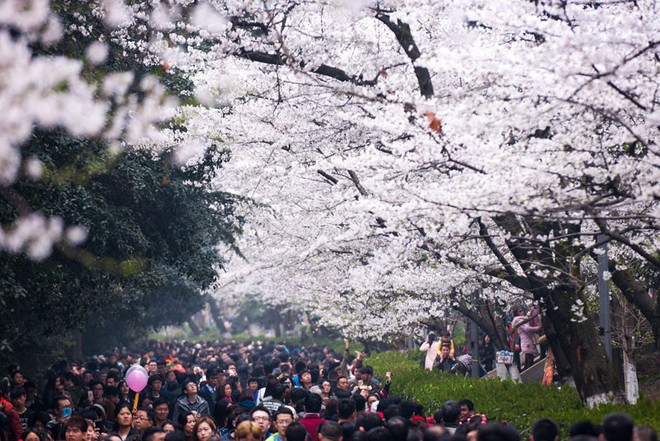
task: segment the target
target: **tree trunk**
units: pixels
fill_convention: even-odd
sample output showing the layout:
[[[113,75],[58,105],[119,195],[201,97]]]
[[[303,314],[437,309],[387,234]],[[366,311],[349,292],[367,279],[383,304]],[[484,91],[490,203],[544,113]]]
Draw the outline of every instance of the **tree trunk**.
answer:
[[[564,351],[558,338],[558,334],[554,327],[553,323],[548,318],[546,314],[542,318],[543,328],[554,357],[558,373],[561,379],[562,384],[569,384],[574,386],[573,373],[570,363]]]
[[[492,311],[488,305],[483,305],[480,310],[470,309],[463,303],[458,302],[452,307],[457,311],[464,315],[478,325],[490,338],[497,350],[509,349],[507,344],[506,331],[502,323],[498,323]]]
[[[498,226],[512,235],[504,241],[508,249],[518,262],[525,275],[524,280],[509,269],[505,278],[516,286],[533,294],[536,300],[542,302],[548,320],[553,326],[546,329],[553,353],[557,356],[562,370],[566,374],[569,366],[577,390],[584,404],[588,407],[612,401],[624,401],[618,379],[604,349],[592,316],[588,310],[579,318],[573,310],[579,302],[586,310],[586,303],[581,294],[581,282],[585,278],[581,275],[579,260],[574,259],[583,249],[570,240],[547,242],[536,242],[534,238],[552,236],[556,237],[569,233],[580,234],[579,225],[543,221],[531,217],[521,218],[512,215],[505,215],[494,219]],[[554,275],[539,273],[538,268],[552,268],[557,270]],[[497,248],[494,253],[499,255],[505,269],[511,267]],[[490,243],[490,249],[496,248],[496,244]]]
[[[197,336],[201,334],[203,332],[195,322],[194,319],[189,319],[188,322],[190,328],[193,335],[193,336]]]
[[[649,293],[646,286],[635,278],[630,270],[616,270],[616,262],[610,260],[609,269],[613,281],[628,301],[636,307],[649,322],[652,328],[656,347],[660,349],[660,303],[657,298],[655,301]]]
[[[218,330],[219,337],[220,336],[227,332],[221,312],[216,300],[211,298],[208,302],[209,308],[210,308],[211,316]]]
[[[639,388],[636,365],[632,355],[634,351],[634,338],[630,335],[626,335],[624,339],[623,350],[623,370],[625,387],[626,399],[628,403],[633,405],[636,404],[639,398]]]
[[[585,405],[590,408],[596,405],[614,401],[622,401],[622,394],[618,379],[602,345],[597,329],[596,323],[587,314],[578,322],[571,310],[571,306],[575,304],[577,300],[582,300],[578,294],[574,292],[555,289],[551,294],[552,304],[546,304],[546,315],[556,331],[556,335],[549,339],[553,353],[559,354],[563,351],[567,361],[570,366],[575,385]]]

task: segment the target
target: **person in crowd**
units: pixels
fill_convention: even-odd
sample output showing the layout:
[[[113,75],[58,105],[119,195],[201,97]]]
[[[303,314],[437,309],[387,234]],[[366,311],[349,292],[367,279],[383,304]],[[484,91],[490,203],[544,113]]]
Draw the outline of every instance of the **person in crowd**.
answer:
[[[80,416],[73,416],[66,421],[65,428],[65,441],[85,441],[85,437],[88,430],[88,425],[84,418]]]
[[[285,437],[287,441],[310,441],[310,436],[307,431],[304,425],[298,422],[292,422],[287,428],[285,432]]]
[[[119,400],[122,401],[129,401],[130,399],[131,392],[129,387],[126,381],[122,380],[123,381],[120,381],[118,386],[119,394]]]
[[[104,405],[104,396],[105,388],[102,382],[98,380],[94,380],[90,382],[89,386],[92,393],[92,398],[90,401],[87,396],[83,396],[83,400],[82,405],[87,406],[93,404],[99,404]]]
[[[305,400],[304,404],[305,416],[299,421],[305,428],[310,436],[311,441],[318,441],[318,427],[327,420],[321,417],[320,413],[322,405],[322,398],[317,394],[310,393]]]
[[[434,369],[438,370],[439,372],[450,373],[455,362],[455,358],[451,355],[450,351],[449,346],[442,346],[440,349],[440,354],[437,358],[434,367]]]
[[[0,416],[2,416],[2,420],[7,437],[12,441],[18,441],[23,431],[18,412],[14,409],[12,404],[3,397],[0,397]],[[6,384],[6,389],[10,389],[10,384]]]
[[[154,422],[154,426],[162,428],[163,424],[168,420],[170,412],[170,407],[168,401],[162,397],[160,397],[155,399],[152,403],[155,418]]]
[[[219,395],[218,400],[224,400],[230,402],[228,403],[233,403],[234,399],[233,400],[234,388],[232,385],[232,381],[228,381],[219,389],[221,389],[221,393]]]
[[[141,441],[164,441],[167,434],[162,428],[153,426],[145,430],[142,436]]]
[[[146,393],[146,398],[150,401],[152,405],[155,400],[160,399],[167,400],[168,398],[166,392],[163,391],[163,379],[159,374],[154,374],[148,378],[147,388]]]
[[[336,422],[332,421],[327,421],[319,427],[318,436],[319,441],[342,441],[342,429],[340,425]]]
[[[646,425],[641,425],[639,426],[635,426],[633,436],[633,441],[658,441],[658,435],[654,428],[650,426]]]
[[[545,418],[537,420],[532,426],[532,429],[530,437],[530,441],[559,441],[559,430],[557,424],[553,421],[549,419]]]
[[[524,358],[521,362],[523,371],[527,369],[533,365],[535,357],[539,354],[536,344],[537,339],[536,336],[542,331],[542,326],[532,326],[531,321],[534,316],[525,313],[523,309],[519,309],[518,314],[512,321],[512,328],[517,332],[520,339],[520,347],[521,353]]]
[[[144,407],[139,407],[136,413],[135,420],[135,427],[138,431],[141,438],[145,431],[155,425],[155,414],[152,408]]]
[[[595,424],[590,421],[586,420],[581,420],[572,424],[569,428],[569,440],[578,441],[597,441],[599,437],[602,432],[602,426]]]
[[[115,414],[113,430],[109,433],[119,436],[122,441],[139,441],[139,432],[133,426],[133,417],[131,405],[127,402],[121,402],[115,409]]]
[[[420,351],[425,353],[424,364],[425,369],[429,370],[433,370],[433,365],[435,364],[435,360],[439,352],[438,347],[440,342],[438,340],[434,332],[430,332],[426,337],[420,348]]]
[[[380,381],[374,378],[374,372],[373,367],[369,366],[364,366],[359,370],[360,374],[360,381],[357,385],[364,386],[368,386],[373,388],[371,390],[380,389],[381,385]]]
[[[178,426],[178,430],[183,432],[187,441],[192,441],[194,437],[194,428],[197,420],[194,414],[186,411],[182,411],[178,416],[177,420]]]
[[[309,390],[313,385],[311,372],[307,369],[303,369],[305,370],[300,371],[298,375],[298,385],[303,388],[307,390]]]
[[[169,393],[170,398],[170,402],[173,404],[174,397],[179,397],[182,393],[182,388],[177,379],[177,371],[173,369],[169,369],[166,374],[166,379],[165,386],[163,390]]]
[[[99,439],[101,440],[99,441],[121,441],[121,438],[118,436],[114,434],[108,433],[110,434],[105,435]]]
[[[82,411],[78,415],[84,418],[87,423],[88,428],[85,437],[85,441],[98,441],[101,435],[101,429],[105,432],[107,431],[103,423],[103,420],[99,419],[99,413],[96,408],[91,406]],[[97,426],[97,420],[99,424]]]
[[[201,416],[198,420],[195,425],[193,431],[193,441],[208,441],[213,435],[217,434],[217,427],[214,420],[210,417],[206,416]]]
[[[63,439],[64,432],[66,423],[73,413],[72,401],[67,397],[63,395],[53,399],[51,407],[54,417],[47,425],[46,427],[56,440]]]
[[[345,376],[342,375],[337,378],[337,380],[335,388],[335,396],[337,393],[337,391],[345,391],[350,392],[350,386],[349,379]]]
[[[439,355],[443,347],[449,348],[449,355],[453,358],[455,354],[455,347],[454,342],[449,332],[445,330],[440,332],[440,338],[437,353]]]
[[[273,418],[277,411],[284,403],[283,401],[286,389],[281,383],[275,379],[271,379],[267,383],[264,395],[264,398],[261,404],[264,407],[269,411]]]
[[[289,426],[294,420],[294,414],[290,407],[284,406],[280,406],[276,412],[274,417],[276,432],[269,436],[266,441],[287,441],[286,434],[286,430]]]
[[[449,433],[453,435],[458,427],[461,409],[460,408],[460,404],[456,401],[448,401],[443,404],[441,411],[442,416],[442,420],[444,424],[445,430]]]
[[[20,419],[23,431],[28,428],[28,423],[33,419],[34,412],[29,409],[26,405],[26,401],[27,397],[24,387],[20,386],[12,389],[11,394],[11,402],[14,408],[18,414]]]
[[[338,406],[338,421],[340,424],[347,423],[354,424],[357,417],[356,405],[355,400],[348,398],[339,400]]]
[[[463,399],[459,401],[460,413],[458,421],[460,425],[467,422],[474,416],[474,404],[471,400],[467,399]]]
[[[209,409],[213,409],[218,398],[218,391],[220,383],[220,370],[214,366],[207,369],[206,374],[206,381],[201,384],[199,390],[199,396],[205,400],[208,404]]]
[[[118,369],[110,369],[108,370],[108,374],[106,378],[105,385],[107,387],[118,387],[121,379],[121,375]]]
[[[48,406],[44,403],[38,395],[36,386],[34,382],[28,380],[24,384],[24,389],[26,393],[26,402],[25,404],[28,409],[36,413],[46,411]]]
[[[235,441],[260,441],[262,438],[262,432],[261,427],[256,423],[252,421],[244,421],[237,425],[235,432]]]
[[[328,380],[323,380],[320,386],[320,394],[322,398],[323,405],[326,406],[331,397],[332,387],[332,383]]]
[[[262,435],[264,439],[270,436],[271,420],[270,412],[266,408],[261,405],[251,408],[250,415],[252,419],[260,426]]]
[[[600,441],[633,441],[634,423],[632,418],[628,414],[622,413],[612,413],[605,416],[602,426],[602,433],[600,437]]]
[[[175,425],[171,420],[167,420],[163,423],[162,428],[165,433],[168,433],[173,432],[177,430]]]
[[[485,334],[482,338],[481,343],[479,346],[479,361],[483,369],[482,375],[494,369],[494,365],[496,357],[496,350],[494,345],[489,335]]]
[[[214,408],[213,415],[214,420],[218,428],[219,433],[221,437],[227,435],[229,423],[228,424],[228,419],[234,407],[229,401],[223,399],[217,402]]]
[[[179,413],[186,412],[192,413],[196,416],[210,416],[210,411],[208,403],[201,397],[197,393],[198,390],[196,382],[189,378],[184,384],[183,390],[186,393],[177,400],[174,409],[173,418],[177,421]]]
[[[509,425],[501,424],[487,424],[479,427],[477,431],[477,441],[521,441],[519,432],[516,429]]]
[[[48,435],[45,430],[41,429],[30,428],[26,430],[23,434],[21,438],[24,441],[48,441]]]

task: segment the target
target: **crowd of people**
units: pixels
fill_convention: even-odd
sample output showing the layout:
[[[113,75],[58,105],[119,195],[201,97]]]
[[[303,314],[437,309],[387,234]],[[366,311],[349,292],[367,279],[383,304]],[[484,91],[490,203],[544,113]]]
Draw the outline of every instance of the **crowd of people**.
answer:
[[[325,347],[293,348],[271,342],[240,343],[225,340],[202,344],[181,341],[153,342],[146,352],[132,355],[126,351],[110,353],[83,361],[57,363],[43,376],[31,382],[18,365],[10,365],[8,375],[3,381],[0,402],[0,441],[428,441],[521,441],[520,433],[510,425],[492,420],[477,412],[469,399],[445,402],[440,409],[432,409],[430,414],[416,401],[390,395],[392,374],[387,371],[381,383],[368,363],[369,352],[350,353],[347,340],[342,354]],[[569,435],[571,441],[657,441],[657,433],[649,426],[635,427],[631,418],[623,413],[606,416],[601,426],[581,421],[572,426]],[[557,441],[560,433],[554,421],[538,420],[531,429],[530,441]],[[125,379],[125,372],[136,362],[142,363],[149,375],[147,385],[142,391],[132,392]],[[452,344],[441,341],[433,347],[427,342],[428,350],[443,353],[454,349]]]

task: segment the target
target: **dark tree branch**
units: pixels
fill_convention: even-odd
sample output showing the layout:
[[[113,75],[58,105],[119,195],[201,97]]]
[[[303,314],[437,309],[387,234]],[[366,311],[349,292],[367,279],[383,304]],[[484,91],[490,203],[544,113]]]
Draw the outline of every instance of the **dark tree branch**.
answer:
[[[624,97],[630,101],[635,105],[642,110],[647,111],[648,109],[643,105],[631,94],[621,89],[617,86],[611,81],[608,81],[607,84],[611,87],[617,92]]]
[[[387,26],[394,34],[400,45],[414,65],[415,61],[422,55],[412,35],[409,25],[399,20],[395,23],[391,20],[390,15],[382,11],[377,11],[376,18]],[[421,94],[428,99],[434,95],[434,91],[431,79],[430,74],[427,68],[419,66],[414,66],[415,74],[417,78]]]
[[[257,29],[266,35],[269,34],[269,30],[268,25],[260,22],[256,22],[244,21],[237,17],[230,17],[230,21],[233,27],[238,28],[251,30],[255,30]]]
[[[627,300],[636,307],[649,322],[652,327],[654,336],[656,340],[656,344],[660,344],[660,308],[658,303],[654,301],[648,293],[647,288],[643,283],[636,279],[630,270],[623,270],[617,269],[617,262],[609,259],[608,268],[612,278],[611,279]],[[597,260],[597,256],[591,256]]]
[[[494,323],[484,317],[476,311],[469,308],[462,302],[455,302],[451,307],[456,310],[474,322],[483,330],[488,334],[496,348],[501,350],[507,348],[507,344],[506,335],[503,335]]]
[[[356,85],[363,86],[372,86],[376,84],[378,76],[372,80],[364,80],[356,76],[350,76],[344,70],[323,64],[311,71],[311,72],[343,82],[349,82]],[[242,49],[234,53],[234,55],[255,62],[279,66],[287,65],[287,60],[279,54],[246,50]],[[305,61],[294,62],[300,69],[304,69],[307,64]]]
[[[632,242],[627,238],[621,234],[608,228],[606,223],[603,219],[595,218],[594,220],[604,234],[621,243],[629,247],[654,266],[658,269],[660,269],[660,259],[652,255],[645,250],[640,246]]]
[[[318,173],[328,181],[332,185],[334,185],[338,183],[338,180],[329,174],[320,169],[316,171]]]
[[[361,184],[357,175],[353,170],[348,170],[349,175],[351,180],[355,185],[362,196],[368,196],[368,193],[365,188]]]
[[[477,218],[479,229],[480,234],[490,250],[495,255],[498,260],[503,266],[508,274],[514,277],[518,275],[515,270],[511,264],[502,253],[494,242],[486,226],[481,219],[482,218]]]

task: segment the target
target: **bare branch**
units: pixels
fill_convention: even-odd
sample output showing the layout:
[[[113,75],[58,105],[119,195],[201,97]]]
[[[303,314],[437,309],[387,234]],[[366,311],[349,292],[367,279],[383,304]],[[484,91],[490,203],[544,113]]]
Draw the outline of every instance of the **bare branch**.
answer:
[[[342,82],[349,82],[356,85],[363,86],[372,86],[376,84],[378,76],[373,80],[364,80],[356,76],[351,76],[343,70],[323,64],[310,72],[335,79]],[[279,54],[246,50],[242,49],[234,53],[234,55],[255,62],[279,66],[283,66],[289,64],[286,59]],[[305,61],[300,61],[292,63],[301,69],[304,69],[307,64]]]
[[[355,185],[362,196],[368,196],[368,193],[365,188],[361,184],[357,175],[353,170],[348,170],[349,175],[351,180]]]
[[[512,276],[518,276],[515,270],[511,264],[500,250],[498,246],[494,243],[493,239],[490,235],[488,229],[481,219],[482,218],[477,218],[479,229],[480,234],[488,247],[498,260],[503,266],[508,274]]]
[[[604,234],[621,243],[629,247],[654,266],[658,269],[660,269],[660,259],[652,255],[645,250],[640,246],[638,244],[634,243],[624,236],[617,232],[608,228],[606,223],[603,219],[595,218],[594,220]]]
[[[334,185],[338,183],[338,180],[329,174],[320,169],[316,171],[318,173],[328,181],[332,185]]]
[[[422,96],[429,98],[434,95],[434,91],[430,74],[427,68],[419,66],[415,66],[414,62],[422,55],[412,35],[409,25],[399,20],[395,23],[391,20],[390,15],[381,11],[377,11],[376,18],[387,26],[394,34],[400,45],[412,62]]]

